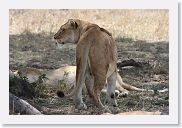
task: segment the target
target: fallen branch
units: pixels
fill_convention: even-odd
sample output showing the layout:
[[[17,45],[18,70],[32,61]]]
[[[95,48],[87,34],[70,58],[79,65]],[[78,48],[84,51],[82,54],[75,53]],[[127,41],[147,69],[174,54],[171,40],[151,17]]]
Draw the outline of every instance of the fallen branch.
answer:
[[[20,114],[21,115],[41,115],[41,112],[39,111],[27,102],[26,101],[19,98],[11,93],[9,93],[9,109],[13,114],[16,113]]]

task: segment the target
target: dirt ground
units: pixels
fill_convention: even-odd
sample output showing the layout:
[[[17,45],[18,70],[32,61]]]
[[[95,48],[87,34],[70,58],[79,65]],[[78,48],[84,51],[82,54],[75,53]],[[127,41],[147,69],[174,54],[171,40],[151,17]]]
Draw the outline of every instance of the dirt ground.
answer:
[[[117,42],[118,48],[118,64],[124,60],[132,59],[136,61],[141,63],[142,67],[134,67],[130,66],[122,68],[118,66],[119,72],[125,82],[140,88],[150,89],[154,90],[154,93],[146,92],[139,92],[133,91],[126,97],[121,97],[117,99],[118,107],[109,107],[112,113],[126,112],[138,110],[153,111],[159,111],[164,113],[162,114],[169,114],[169,92],[157,92],[160,90],[169,89],[169,44],[168,40],[162,41],[148,41],[131,38],[121,37],[119,36],[114,38]],[[55,69],[67,65],[75,65],[75,45],[67,45],[61,50],[56,49],[55,43],[53,39],[53,32],[48,33],[42,32],[34,33],[30,31],[23,31],[25,32],[14,34],[9,34],[9,55],[10,57],[9,66],[11,70],[17,69],[20,67],[32,67],[40,69]],[[62,99],[58,98],[54,92],[50,95],[45,97],[36,97],[32,99],[29,99],[22,97],[21,98],[25,99],[39,110],[44,114],[48,114],[71,115],[79,114],[88,115],[102,114],[103,112],[87,102],[86,95],[82,96],[88,107],[88,110],[78,110],[74,108],[73,99]],[[104,102],[105,95],[103,93],[101,96],[102,102]]]
[[[169,80],[168,75],[168,42],[164,42],[148,43],[144,41],[134,41],[130,39],[121,39],[121,41],[118,41],[118,63],[124,60],[133,59],[138,62],[142,63],[142,67],[130,67],[132,66],[122,68],[118,67],[120,75],[123,77],[124,82],[125,82],[140,88],[150,89],[154,90],[155,94],[148,92],[131,92],[128,97],[122,98],[117,99],[118,103],[118,107],[114,108],[111,107],[112,113],[126,112],[131,111],[137,110],[154,111],[159,111],[163,112],[168,113],[169,101],[169,96],[168,92],[162,93],[157,93],[157,90],[169,89],[168,84]],[[51,37],[44,36],[31,34],[30,33],[25,35],[11,36],[10,35],[10,69],[16,69],[19,67],[33,67],[41,69],[53,69],[66,65],[75,65],[75,46],[71,45],[65,47],[62,51],[56,50],[53,42]],[[36,106],[45,114],[99,114],[103,113],[93,106],[91,106],[85,111],[74,110],[74,105],[72,99],[63,99],[57,98],[54,94],[50,97],[42,98],[34,98],[31,102]],[[44,41],[46,37],[47,42],[41,42],[37,45],[33,46],[33,42],[37,42],[42,38]],[[22,42],[21,47],[15,45],[17,44],[11,43],[12,42],[18,42],[18,41]],[[27,37],[31,37],[35,41],[26,42]],[[102,96],[102,100],[104,103],[104,93]],[[36,46],[40,46],[43,48],[39,48],[34,46]],[[84,95],[84,100],[86,100],[85,97]]]

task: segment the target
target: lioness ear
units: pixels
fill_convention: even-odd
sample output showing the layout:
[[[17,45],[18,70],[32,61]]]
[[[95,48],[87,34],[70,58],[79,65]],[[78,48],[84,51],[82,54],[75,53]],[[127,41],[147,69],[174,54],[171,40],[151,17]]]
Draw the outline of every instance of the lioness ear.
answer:
[[[77,29],[78,25],[79,24],[75,23],[77,22],[72,19],[70,19],[69,22],[74,29]]]

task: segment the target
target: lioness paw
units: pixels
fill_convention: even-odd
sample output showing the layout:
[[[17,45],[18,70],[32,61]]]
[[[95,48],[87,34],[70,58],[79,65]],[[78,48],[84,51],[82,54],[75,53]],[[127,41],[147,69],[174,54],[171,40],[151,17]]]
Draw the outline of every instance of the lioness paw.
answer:
[[[120,93],[118,90],[115,90],[115,97],[118,98]]]
[[[129,95],[129,91],[126,90],[126,91],[121,92],[119,95],[119,97],[127,97]]]
[[[86,110],[87,108],[86,104],[85,103],[81,103],[77,105],[76,104],[76,108],[80,110]]]

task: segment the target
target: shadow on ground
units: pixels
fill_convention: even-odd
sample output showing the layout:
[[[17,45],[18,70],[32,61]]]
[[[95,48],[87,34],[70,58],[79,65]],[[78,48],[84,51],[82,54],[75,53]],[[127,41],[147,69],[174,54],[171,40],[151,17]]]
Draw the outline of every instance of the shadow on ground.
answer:
[[[169,87],[168,81],[169,81],[169,42],[155,42],[151,43],[144,41],[137,40],[137,41],[130,38],[117,38],[118,52],[118,64],[124,60],[132,59],[138,62],[142,63],[142,67],[134,67],[130,66],[121,68],[122,67],[118,67],[119,71],[125,82],[136,86],[142,88],[150,89],[154,90],[159,90],[168,89]],[[53,39],[53,33],[38,33],[38,34],[27,32],[17,35],[9,35],[9,52],[10,60],[9,65],[10,69],[17,69],[20,67],[32,67],[42,69],[53,69],[58,68],[65,65],[75,65],[75,45],[70,45],[66,46],[61,50],[56,49],[55,42]],[[138,110],[155,111],[162,111],[168,114],[169,100],[169,93],[156,93],[152,94],[144,92],[131,92],[129,96],[125,98],[118,99],[119,108],[113,109],[113,113],[123,112],[130,111]],[[76,110],[74,110],[74,106],[71,99],[70,100],[56,99],[55,97],[51,97],[47,99],[41,98],[34,99],[34,103],[39,107],[44,114],[101,114],[95,107],[91,107],[86,111],[79,112]],[[102,96],[102,102],[104,99]]]

